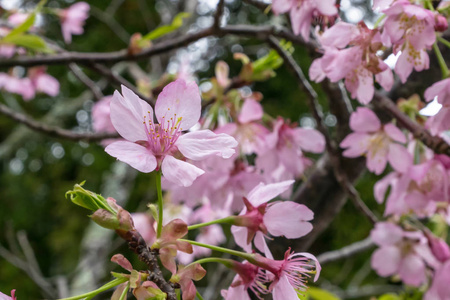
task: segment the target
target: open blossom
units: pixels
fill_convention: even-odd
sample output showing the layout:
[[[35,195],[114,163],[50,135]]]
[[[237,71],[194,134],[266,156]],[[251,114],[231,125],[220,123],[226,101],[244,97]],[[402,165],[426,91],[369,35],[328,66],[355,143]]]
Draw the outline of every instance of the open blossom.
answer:
[[[272,8],[275,14],[279,14],[289,12],[293,30],[296,35],[300,35],[307,41],[309,40],[311,24],[314,18],[323,16],[330,17],[334,17],[338,12],[335,0],[322,0],[318,1],[314,0],[273,0]]]
[[[111,102],[111,120],[115,128],[126,141],[118,141],[107,146],[104,151],[140,171],[146,173],[161,169],[162,173],[167,180],[180,185],[189,186],[200,175],[205,171],[185,161],[184,158],[194,160],[202,160],[210,156],[216,155],[225,158],[231,157],[235,152],[233,148],[237,146],[237,142],[227,134],[216,134],[208,130],[201,130],[182,134],[182,131],[191,128],[199,121],[201,109],[201,101],[198,88],[194,82],[188,84],[182,80],[178,80],[166,86],[158,97],[155,107],[155,113],[159,124],[155,124],[153,118],[153,110],[149,104],[141,99],[126,87],[122,86],[122,96],[116,91]]]
[[[42,66],[37,67],[29,68],[28,73],[28,78],[30,79],[35,91],[44,93],[50,96],[55,96],[59,93],[60,85],[57,79],[50,75],[46,73],[46,67]]]
[[[362,155],[366,155],[368,169],[378,175],[385,169],[388,160],[394,169],[399,172],[406,172],[412,163],[412,157],[403,146],[397,143],[406,143],[406,137],[394,124],[387,124],[383,126],[377,116],[368,108],[359,107],[350,117],[350,127],[354,132],[350,134],[341,142],[340,146],[347,149],[342,154],[347,157],[357,157]]]
[[[280,117],[274,124],[273,132],[266,136],[267,149],[258,155],[256,159],[256,165],[258,169],[262,170],[265,177],[276,177],[277,170],[281,165],[284,169],[284,172],[292,175],[291,179],[302,174],[309,165],[313,164],[310,160],[304,156],[302,151],[317,153],[323,152],[325,147],[325,139],[321,133],[314,129],[296,127],[287,123]]]
[[[428,119],[426,125],[428,127],[432,135],[437,135],[446,130],[450,130],[450,78],[448,78],[435,83],[425,91],[424,96],[427,101],[432,101],[436,96],[438,103],[443,105],[437,114],[433,116]]]
[[[374,92],[374,75],[377,82],[386,90],[390,90],[393,84],[393,75],[387,64],[376,53],[383,47],[380,34],[377,29],[371,30],[362,22],[356,25],[343,22],[339,22],[327,30],[319,39],[324,50],[323,57],[316,59],[312,64],[309,71],[309,75],[312,80],[319,82],[328,77],[333,83],[345,78],[345,85],[352,97],[356,99],[363,104],[367,104],[372,100]]]
[[[171,276],[170,282],[179,283],[181,287],[182,295],[182,300],[194,300],[197,291],[193,281],[199,281],[206,275],[206,271],[200,264],[196,263],[195,264],[191,264],[187,266],[178,265],[178,269],[176,273]]]
[[[0,294],[0,300],[16,300],[17,298],[15,296],[15,291],[17,290],[13,289],[11,292],[11,296],[8,296],[4,294],[1,291]]]
[[[263,269],[257,266],[247,262],[242,263],[235,261],[232,265],[231,269],[237,273],[232,282],[230,288],[221,291],[221,295],[223,296],[225,300],[233,300],[237,299],[244,300],[251,300],[247,290],[251,290],[255,295],[268,294],[269,291],[266,285],[268,278]]]
[[[401,53],[395,66],[395,71],[399,78],[404,83],[412,70],[421,71],[429,68],[429,58],[427,51],[434,43],[436,39],[435,30],[435,14],[419,5],[413,4],[407,0],[396,0],[390,7],[382,12],[387,16],[383,26],[382,39],[383,43],[387,46],[393,45],[393,54]]]
[[[90,8],[89,4],[85,2],[77,2],[68,8],[61,10],[59,14],[61,21],[62,31],[64,39],[66,43],[71,43],[71,35],[79,35],[84,32],[83,28],[85,21],[88,17],[88,13]]]
[[[266,185],[262,183],[253,189],[244,200],[246,207],[236,219],[235,226],[230,227],[237,244],[247,251],[252,251],[251,242],[255,237],[255,246],[263,252],[265,245],[264,236],[268,233],[274,236],[284,236],[287,238],[294,239],[305,235],[312,230],[312,226],[308,221],[313,220],[313,212],[303,205],[290,201],[279,201],[268,204],[267,202],[285,191],[292,185],[293,180],[272,184]]]
[[[431,252],[427,244],[427,240],[420,231],[414,232],[403,231],[400,226],[387,222],[377,223],[371,234],[371,238],[380,248],[373,253],[371,261],[372,267],[380,276],[390,276],[398,274],[405,284],[415,286],[419,286],[426,281],[426,265],[437,266],[438,263]]]
[[[92,115],[93,127],[96,132],[107,132],[112,133],[116,132],[110,116],[110,106],[113,96],[106,96],[102,98],[102,99],[95,103],[92,109]]]

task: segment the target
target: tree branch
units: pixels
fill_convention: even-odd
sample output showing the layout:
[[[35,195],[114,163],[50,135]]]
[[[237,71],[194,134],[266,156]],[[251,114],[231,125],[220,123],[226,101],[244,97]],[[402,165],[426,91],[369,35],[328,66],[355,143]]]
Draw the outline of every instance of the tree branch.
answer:
[[[222,16],[223,16],[224,8],[224,0],[219,0],[219,2],[217,5],[216,14],[215,12],[214,19],[213,28],[217,30],[220,28],[220,24]]]
[[[54,127],[37,121],[26,115],[12,110],[3,104],[0,103],[0,113],[6,116],[11,119],[23,124],[32,129],[36,131],[42,132],[50,136],[62,138],[75,141],[83,140],[84,141],[98,141],[110,138],[117,138],[120,136],[116,133],[80,133],[67,130],[58,127]]]
[[[337,250],[326,252],[321,254],[317,256],[318,261],[322,264],[324,264],[338,260],[350,257],[361,252],[371,249],[374,245],[373,241],[369,237],[365,239],[354,243]]]

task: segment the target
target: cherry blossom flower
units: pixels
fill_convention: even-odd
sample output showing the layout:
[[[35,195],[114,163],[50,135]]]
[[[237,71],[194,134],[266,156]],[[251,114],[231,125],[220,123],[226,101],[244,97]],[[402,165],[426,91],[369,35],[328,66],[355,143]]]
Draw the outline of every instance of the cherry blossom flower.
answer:
[[[232,265],[231,269],[237,273],[237,274],[234,278],[230,287],[228,290],[222,290],[221,293],[225,300],[234,300],[234,299],[251,300],[247,290],[250,289],[255,295],[268,294],[269,291],[266,285],[268,278],[266,274],[263,269],[253,264],[246,262],[241,263],[236,261]]]
[[[165,87],[158,97],[155,108],[156,116],[159,124],[155,124],[153,120],[153,110],[149,104],[141,99],[126,87],[122,86],[122,96],[116,91],[111,102],[111,120],[116,130],[126,141],[118,141],[107,146],[105,151],[112,156],[128,164],[139,171],[146,173],[161,169],[162,173],[167,180],[180,185],[189,186],[200,175],[205,171],[185,161],[184,157],[193,160],[202,160],[210,156],[216,155],[225,158],[229,158],[234,154],[237,143],[235,139],[225,134],[216,134],[208,130],[201,130],[182,134],[182,131],[191,128],[199,121],[201,109],[201,101],[197,85],[193,82],[188,84],[182,80],[176,80]]]
[[[438,268],[433,277],[433,281],[430,289],[426,292],[424,296],[424,300],[450,300],[450,284],[449,286],[450,278],[450,259],[442,265],[442,266]]]
[[[424,96],[427,101],[432,101],[436,96],[438,103],[443,105],[437,114],[431,117],[427,121],[426,126],[430,131],[434,135],[438,135],[442,132],[450,129],[450,78],[447,78],[438,82],[434,84],[426,90]]]
[[[15,296],[15,291],[17,290],[13,289],[11,292],[11,296],[6,295],[1,292],[0,293],[0,300],[16,300],[17,298]]]
[[[429,57],[426,50],[431,48],[436,39],[435,30],[435,14],[419,5],[416,5],[407,0],[397,0],[388,8],[383,11],[386,16],[381,37],[384,45],[388,46],[393,45],[393,54],[401,53],[395,66],[395,71],[399,78],[404,83],[414,68],[417,72],[429,68]]]
[[[338,13],[335,0],[323,0],[319,1],[311,0],[273,0],[272,8],[275,14],[281,14],[289,11],[293,30],[296,35],[300,35],[307,41],[309,41],[310,31],[311,24],[314,18],[322,16],[333,17]]]
[[[88,17],[88,13],[90,9],[89,3],[83,2],[77,2],[68,8],[60,11],[59,15],[61,20],[62,32],[64,39],[67,44],[71,43],[71,35],[79,35],[84,32],[83,28],[85,21]]]
[[[228,123],[220,127],[215,131],[218,133],[225,133],[234,137],[235,137],[239,144],[241,153],[248,155],[254,153],[258,153],[266,148],[265,141],[265,137],[270,131],[259,122],[262,118],[264,113],[261,104],[254,99],[249,98],[245,100],[238,117],[238,122],[234,123]]]
[[[350,116],[350,127],[355,132],[350,134],[341,142],[340,146],[347,149],[342,154],[347,157],[357,157],[365,154],[367,159],[366,163],[368,169],[378,175],[385,169],[388,160],[393,168],[399,172],[406,172],[412,163],[412,157],[403,146],[394,142],[406,143],[406,138],[402,132],[393,124],[387,124],[383,126],[377,116],[369,108],[358,107],[356,111]]]
[[[377,55],[377,51],[382,48],[381,37],[377,29],[371,30],[362,22],[356,25],[343,22],[339,22],[327,30],[319,39],[325,52],[323,56],[312,63],[308,74],[313,81],[320,82],[327,76],[333,83],[345,78],[345,85],[350,92],[352,97],[357,99],[361,104],[367,104],[372,100],[374,92],[373,76],[376,80],[385,90],[390,90],[393,84],[393,75],[387,64]]]
[[[311,129],[295,127],[295,124],[288,124],[281,117],[274,123],[273,133],[266,136],[267,146],[267,150],[259,154],[256,159],[256,167],[262,171],[266,178],[276,178],[277,170],[281,165],[284,171],[292,175],[291,179],[302,174],[306,168],[312,164],[310,160],[303,156],[302,150],[314,153],[322,153],[325,147],[325,140],[322,134],[315,129]]]
[[[287,238],[294,239],[305,235],[312,230],[312,226],[308,221],[313,220],[313,212],[303,205],[290,201],[279,201],[268,204],[267,202],[285,191],[292,185],[294,180],[271,184],[261,184],[254,188],[248,195],[248,200],[244,197],[244,202],[246,207],[236,219],[235,226],[231,226],[231,230],[235,239],[236,243],[248,252],[251,252],[251,242],[256,235],[255,246],[263,252],[265,243],[263,234],[269,233],[274,236],[284,236]]]
[[[274,260],[269,250],[266,245],[264,253],[267,257],[262,256],[258,254],[255,255],[256,258],[254,264],[270,272],[273,276],[267,276],[272,282],[269,288],[273,295],[273,300],[295,300],[299,298],[299,293],[306,290],[306,282],[310,275],[311,274],[315,273],[314,280],[315,282],[320,275],[321,267],[315,256],[309,253],[295,253],[289,248],[285,253],[284,260]]]
[[[413,232],[404,231],[397,225],[387,222],[377,223],[371,234],[371,238],[380,248],[373,253],[371,261],[372,268],[377,272],[377,274],[384,277],[398,274],[405,284],[415,286],[419,286],[426,281],[426,264],[435,267],[438,263],[428,247],[426,239],[421,232],[417,231]]]
[[[50,96],[55,96],[59,93],[60,85],[57,79],[50,75],[46,73],[46,67],[41,66],[39,67],[29,68],[28,73],[28,77],[31,81],[36,92],[42,92]]]
[[[110,106],[113,96],[105,96],[100,100],[93,105],[92,111],[93,129],[97,132],[107,132],[112,133],[117,132],[111,120],[110,113]]]

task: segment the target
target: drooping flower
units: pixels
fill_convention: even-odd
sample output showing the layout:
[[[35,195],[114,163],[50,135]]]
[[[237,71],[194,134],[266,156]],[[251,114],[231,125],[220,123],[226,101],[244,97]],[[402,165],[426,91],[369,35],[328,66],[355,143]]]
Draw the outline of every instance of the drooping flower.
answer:
[[[393,46],[393,54],[401,53],[395,66],[395,71],[399,78],[404,83],[412,70],[421,71],[429,68],[429,58],[427,51],[434,43],[436,39],[435,30],[435,16],[431,11],[426,9],[419,5],[413,4],[407,0],[396,0],[390,7],[383,11],[386,16],[381,37],[383,42],[387,46]]]
[[[313,212],[303,205],[290,201],[279,201],[268,204],[267,202],[285,191],[292,185],[293,180],[272,184],[261,184],[254,188],[244,200],[246,207],[240,215],[236,217],[235,226],[230,227],[237,244],[247,251],[251,252],[251,242],[256,235],[255,244],[257,248],[263,251],[265,246],[264,235],[270,234],[274,236],[284,236],[287,238],[294,239],[305,235],[312,230],[312,226],[308,221],[313,220]]]
[[[370,109],[362,107],[358,107],[356,111],[351,114],[350,121],[350,127],[354,132],[350,134],[341,142],[340,146],[347,149],[342,154],[347,157],[357,157],[365,154],[367,160],[366,164],[368,169],[378,175],[385,169],[388,160],[393,168],[399,172],[406,172],[412,163],[412,158],[405,147],[397,143],[406,143],[406,138],[402,132],[393,124],[387,124],[383,126],[377,116]]]
[[[272,8],[275,14],[279,14],[289,12],[293,30],[296,35],[300,35],[307,41],[309,40],[311,24],[314,18],[323,17],[321,16],[332,18],[338,13],[335,0],[323,0],[319,1],[313,0],[273,0]]]
[[[59,16],[61,20],[62,32],[64,39],[67,44],[71,43],[71,35],[79,35],[84,32],[83,28],[85,21],[88,17],[88,15],[90,8],[89,4],[85,2],[77,2],[68,8],[64,9],[59,12]]]
[[[187,130],[196,124],[200,117],[201,101],[197,85],[193,82],[188,84],[182,80],[176,80],[165,87],[158,97],[155,108],[155,113],[159,124],[155,124],[153,118],[153,110],[149,104],[141,99],[126,87],[122,86],[122,96],[116,91],[111,102],[111,120],[118,133],[128,141],[119,141],[111,144],[104,150],[109,154],[126,163],[140,171],[146,173],[161,169],[162,173],[167,180],[180,185],[188,186],[205,171],[183,160],[187,158],[195,161],[216,155],[225,158],[231,157],[235,152],[233,148],[237,146],[236,140],[226,134],[216,134],[208,130],[201,130],[182,134],[182,130]]]
[[[377,223],[371,234],[371,238],[380,248],[373,253],[371,261],[372,268],[381,276],[390,276],[398,274],[405,284],[416,286],[420,286],[426,279],[426,264],[433,266],[437,266],[437,261],[432,254],[427,244],[427,240],[420,231],[411,232],[409,231],[404,231],[397,225],[387,222],[382,223]]]
[[[264,270],[256,265],[246,262],[241,263],[236,261],[235,260],[230,268],[237,273],[232,282],[230,287],[226,290],[222,290],[221,293],[225,300],[233,300],[235,299],[250,300],[248,290],[251,290],[254,294],[259,296],[263,294],[268,294],[269,292],[267,285],[268,278]]]
[[[179,283],[181,287],[182,295],[182,300],[194,300],[196,293],[196,288],[192,280],[199,281],[206,275],[206,271],[200,264],[196,263],[195,264],[191,264],[187,266],[178,265],[178,269],[176,273],[171,276],[170,282]]]

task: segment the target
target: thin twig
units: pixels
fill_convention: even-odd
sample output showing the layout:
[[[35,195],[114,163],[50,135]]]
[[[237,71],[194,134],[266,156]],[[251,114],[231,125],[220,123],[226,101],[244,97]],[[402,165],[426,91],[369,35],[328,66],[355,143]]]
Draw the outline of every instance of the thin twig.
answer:
[[[32,129],[46,134],[55,137],[57,137],[75,141],[83,140],[84,141],[98,141],[106,139],[114,138],[118,138],[120,136],[116,133],[80,133],[67,130],[57,127],[55,127],[39,122],[24,114],[16,112],[12,110],[8,107],[0,103],[0,113],[10,118],[11,119],[23,124]]]
[[[96,83],[89,78],[78,65],[74,63],[69,63],[69,68],[73,73],[77,79],[81,82],[87,87],[90,89],[93,94],[96,100],[101,100],[104,96],[101,90],[96,84]]]
[[[224,11],[224,0],[219,0],[218,4],[217,5],[216,12],[214,16],[214,20],[213,27],[215,29],[219,29],[221,24],[220,25],[221,21]]]
[[[338,260],[350,257],[361,252],[371,249],[375,245],[369,237],[365,239],[354,243],[337,250],[326,252],[321,254],[317,256],[318,261],[322,264],[324,264]]]

